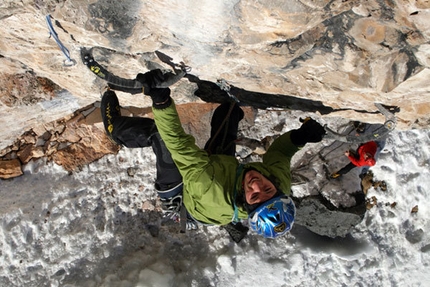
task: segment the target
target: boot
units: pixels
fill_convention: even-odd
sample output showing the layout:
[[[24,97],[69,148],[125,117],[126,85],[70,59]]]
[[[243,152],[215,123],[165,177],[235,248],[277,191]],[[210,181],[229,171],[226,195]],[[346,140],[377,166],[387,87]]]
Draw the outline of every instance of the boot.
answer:
[[[160,197],[161,205],[163,212],[163,218],[172,220],[181,224],[181,233],[185,233],[186,230],[194,230],[198,229],[198,222],[194,220],[188,212],[183,204],[182,198],[183,188],[183,182],[174,187],[168,190],[161,191],[157,189],[158,196]]]
[[[106,132],[111,139],[112,139],[112,135],[114,128],[113,121],[116,117],[120,117],[121,115],[119,102],[117,97],[114,91],[108,90],[103,94],[101,101],[101,114],[103,122]]]

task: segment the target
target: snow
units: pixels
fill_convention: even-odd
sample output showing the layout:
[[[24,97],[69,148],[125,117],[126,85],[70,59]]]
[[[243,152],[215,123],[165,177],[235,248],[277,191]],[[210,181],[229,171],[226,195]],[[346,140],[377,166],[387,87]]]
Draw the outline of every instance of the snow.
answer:
[[[1,249],[0,286],[220,286],[429,286],[430,238],[428,233],[430,212],[428,204],[430,181],[429,159],[430,155],[430,130],[392,131],[376,165],[371,168],[377,179],[387,181],[388,191],[370,189],[367,198],[375,196],[379,203],[367,212],[362,222],[346,237],[334,239],[317,235],[296,224],[287,236],[275,240],[265,239],[251,233],[239,244],[234,243],[225,231],[213,226],[204,226],[195,231],[180,233],[178,224],[162,221],[160,208],[152,185],[155,174],[155,158],[150,149],[121,149],[118,154],[106,156],[76,172],[69,173],[53,163],[41,160],[25,165],[24,176],[0,182],[0,196],[1,218],[0,239]],[[286,116],[281,112],[261,111],[254,128],[249,131],[257,139],[273,133],[272,128]],[[289,128],[298,127],[298,122],[289,124]],[[411,213],[412,208],[417,205],[418,213]],[[339,154],[343,154],[343,149],[339,147]]]

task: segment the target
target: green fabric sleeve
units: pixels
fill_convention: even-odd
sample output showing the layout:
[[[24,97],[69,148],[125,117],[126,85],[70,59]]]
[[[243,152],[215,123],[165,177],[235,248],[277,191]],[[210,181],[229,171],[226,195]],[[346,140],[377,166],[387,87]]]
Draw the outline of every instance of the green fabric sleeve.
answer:
[[[172,99],[172,103],[169,107],[162,109],[157,109],[153,108],[154,118],[157,128],[164,142],[180,172],[185,181],[191,181],[196,179],[201,171],[205,169],[209,162],[209,158],[207,152],[198,147],[195,143],[194,137],[186,133],[185,132],[181,124],[174,101]]]
[[[263,162],[270,170],[273,175],[280,180],[279,185],[280,188],[285,194],[290,195],[291,193],[291,178],[290,163],[293,156],[299,149],[296,145],[293,144],[290,137],[291,131],[286,133],[285,133],[276,139],[269,148],[263,157]]]

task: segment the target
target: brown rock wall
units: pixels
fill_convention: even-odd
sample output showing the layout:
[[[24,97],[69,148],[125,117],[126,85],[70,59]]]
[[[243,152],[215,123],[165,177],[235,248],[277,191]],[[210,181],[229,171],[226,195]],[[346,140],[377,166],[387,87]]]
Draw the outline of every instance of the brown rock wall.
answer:
[[[4,179],[13,178],[19,176],[23,174],[21,167],[21,162],[17,159],[12,159],[10,160],[1,160],[0,163],[0,179]]]

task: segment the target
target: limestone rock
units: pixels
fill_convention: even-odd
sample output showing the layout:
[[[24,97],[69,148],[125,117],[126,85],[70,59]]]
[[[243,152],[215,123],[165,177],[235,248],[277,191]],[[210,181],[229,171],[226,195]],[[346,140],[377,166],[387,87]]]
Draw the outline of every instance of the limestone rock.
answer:
[[[13,178],[19,176],[23,174],[21,167],[21,162],[17,159],[13,159],[11,160],[1,160],[0,163],[0,179],[4,179]]]
[[[47,150],[47,155],[56,163],[69,171],[73,171],[98,159],[108,154],[117,152],[120,147],[109,139],[106,135],[104,130],[94,125],[86,125],[83,121],[84,117],[83,114],[79,114],[65,123],[63,132],[56,137],[56,143],[51,142],[50,146],[55,147],[51,150]],[[92,111],[98,112],[99,121],[101,122],[100,111],[96,109]],[[59,144],[63,142],[63,146]]]
[[[295,200],[296,206],[296,224],[301,225],[313,232],[317,234],[334,238],[337,237],[343,237],[351,232],[352,228],[361,222],[366,211],[366,208],[363,193],[363,200],[353,207],[347,208],[337,208],[328,203],[322,196],[312,196],[306,197],[300,200]]]
[[[4,164],[9,162],[12,159],[11,163],[21,163],[25,164],[33,160],[38,159],[43,157],[49,160],[53,160],[59,165],[63,166],[66,170],[71,171],[75,170],[100,158],[108,154],[115,153],[121,148],[116,144],[109,140],[100,124],[101,122],[100,110],[91,105],[91,107],[87,107],[61,119],[38,126],[31,130],[27,131],[10,146],[0,151],[0,155]],[[8,178],[15,177],[23,174],[16,172],[8,172]],[[87,124],[86,116],[90,119],[91,124]]]
[[[2,36],[0,47],[0,105],[0,124],[3,128],[0,148],[6,147],[25,131],[42,124],[51,122],[97,101],[104,83],[88,70],[80,61],[80,48],[95,47],[97,59],[118,75],[130,79],[152,67],[160,66],[170,68],[155,55],[154,51],[161,51],[177,63],[183,61],[192,68],[190,75],[171,88],[178,103],[197,102],[206,94],[201,90],[196,92],[196,83],[191,80],[192,76],[213,83],[222,78],[248,93],[247,102],[259,108],[258,101],[266,100],[264,105],[300,110],[302,106],[291,106],[278,99],[288,96],[320,103],[320,107],[329,108],[328,115],[375,123],[384,119],[375,112],[374,102],[400,107],[398,128],[428,127],[430,106],[427,80],[430,75],[430,26],[429,22],[430,6],[427,1],[397,2],[395,6],[385,1],[335,1],[273,0],[262,3],[251,1],[189,1],[178,3],[167,1],[115,1],[99,0],[90,2],[81,0],[61,1],[20,1],[4,0],[0,6],[0,32]],[[45,17],[49,14],[60,41],[70,52],[70,57],[77,63],[71,66],[65,65],[66,57],[49,34]],[[122,93],[120,97],[124,106],[149,107],[151,102],[146,98]],[[216,102],[213,98],[206,96],[205,101]]]
[[[19,158],[20,158],[21,162],[26,163],[28,163],[32,156],[33,145],[26,145],[17,153]]]
[[[68,147],[58,151],[52,155],[52,159],[59,165],[63,166],[64,169],[71,171],[90,163],[102,157],[116,149],[119,147],[113,143],[109,141],[107,137],[102,137],[103,142],[99,142],[100,138],[95,141],[84,141],[70,145]],[[94,136],[96,134],[90,134]]]

